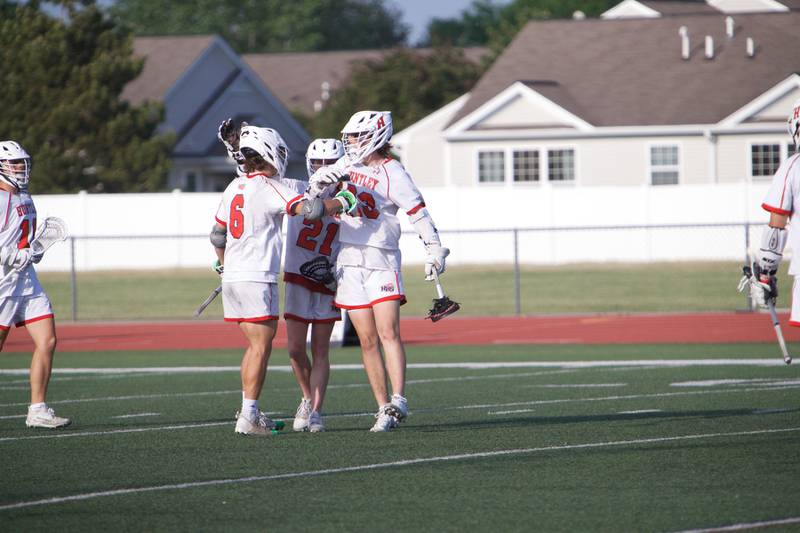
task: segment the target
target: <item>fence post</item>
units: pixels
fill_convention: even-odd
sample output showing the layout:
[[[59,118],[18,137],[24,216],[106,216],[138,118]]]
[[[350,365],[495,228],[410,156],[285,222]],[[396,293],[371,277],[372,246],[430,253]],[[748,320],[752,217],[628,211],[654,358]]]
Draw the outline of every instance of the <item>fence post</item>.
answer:
[[[77,321],[77,289],[75,251],[75,237],[71,236],[70,239],[70,261],[71,283],[71,295],[72,317],[72,321]]]
[[[745,222],[744,226],[745,234],[745,265],[749,264],[750,258],[749,254],[750,246],[750,226],[749,222]],[[746,296],[746,309],[751,312],[755,310],[754,302],[752,300],[751,295],[749,290],[745,290],[744,292]]]
[[[515,313],[517,316],[521,315],[521,301],[520,278],[519,253],[518,248],[518,229],[514,227],[513,232],[514,254],[514,277],[515,299]]]

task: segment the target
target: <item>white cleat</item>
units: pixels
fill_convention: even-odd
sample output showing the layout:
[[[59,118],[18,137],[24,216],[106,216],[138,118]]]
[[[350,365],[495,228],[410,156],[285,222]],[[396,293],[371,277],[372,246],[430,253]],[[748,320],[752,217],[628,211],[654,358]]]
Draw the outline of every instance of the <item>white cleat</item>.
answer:
[[[375,415],[376,421],[370,430],[370,432],[387,432],[398,426],[398,421],[396,417],[391,414],[392,409],[391,404],[387,404],[382,406]]]
[[[273,430],[277,431],[277,427],[276,423],[262,412],[258,411],[254,419],[252,419],[243,414],[237,413],[237,420],[235,428],[235,432],[239,434],[261,436],[268,436]]]
[[[391,398],[389,406],[389,413],[396,418],[397,422],[401,422],[405,420],[408,415],[408,411],[407,400],[406,398],[395,393]]]
[[[56,416],[52,408],[46,407],[43,409],[31,410],[29,409],[26,420],[26,426],[29,427],[55,429],[69,426],[71,423],[71,419]]]
[[[325,427],[321,415],[318,411],[312,411],[309,416],[308,426],[309,432],[325,432]]]
[[[301,431],[305,431],[309,429],[309,417],[311,413],[311,403],[309,399],[302,399],[297,409],[293,424],[293,430],[298,432]]]

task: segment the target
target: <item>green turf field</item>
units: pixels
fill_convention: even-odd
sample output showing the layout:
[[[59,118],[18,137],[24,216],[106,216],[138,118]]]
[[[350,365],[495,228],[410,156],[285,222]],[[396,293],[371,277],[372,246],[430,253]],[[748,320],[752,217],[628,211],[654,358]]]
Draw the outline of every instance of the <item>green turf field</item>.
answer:
[[[742,269],[737,262],[706,263],[600,264],[549,267],[527,267],[520,273],[521,313],[654,312],[730,311],[744,308],[747,300],[735,290]],[[190,319],[195,309],[218,283],[218,278],[209,270],[175,270],[171,271],[94,272],[78,274],[78,320],[137,319]],[[462,315],[506,315],[515,313],[514,275],[510,266],[451,266],[441,280],[452,299],[462,303]],[[403,309],[404,316],[425,316],[436,290],[423,280],[422,265],[413,265],[404,269],[403,275],[409,302]],[[43,273],[41,278],[60,320],[71,318],[71,292],[69,274]],[[206,310],[205,318],[221,317],[221,304],[219,299]],[[784,268],[779,281],[785,295],[791,284]],[[789,301],[781,298],[779,307]]]
[[[800,367],[782,365],[773,344],[731,345],[409,347],[409,420],[390,434],[368,434],[375,408],[355,349],[335,349],[331,362],[355,367],[334,370],[325,411],[328,433],[249,438],[233,434],[233,415],[240,401],[238,371],[239,352],[93,353],[58,354],[56,368],[85,370],[53,375],[49,398],[59,414],[75,417],[74,427],[58,432],[26,430],[22,416],[28,400],[27,376],[8,372],[29,366],[28,354],[0,356],[0,529],[5,531],[182,530],[377,531],[670,531],[789,519],[789,527],[799,528]],[[290,422],[299,397],[283,349],[274,353],[264,396],[266,410]],[[735,364],[686,366],[687,359],[741,359]],[[760,367],[743,360],[757,358],[778,364]],[[605,361],[606,366],[576,366],[575,361]]]

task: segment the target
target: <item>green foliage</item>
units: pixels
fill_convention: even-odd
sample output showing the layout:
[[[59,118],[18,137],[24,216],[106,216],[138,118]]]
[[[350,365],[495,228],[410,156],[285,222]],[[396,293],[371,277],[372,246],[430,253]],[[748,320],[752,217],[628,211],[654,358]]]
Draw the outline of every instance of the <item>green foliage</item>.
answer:
[[[0,78],[6,103],[0,119],[0,138],[18,140],[34,158],[31,192],[63,193],[84,190],[111,192],[126,191],[153,191],[163,188],[168,172],[172,136],[152,136],[162,119],[162,109],[156,106],[131,107],[119,98],[124,86],[140,74],[143,62],[133,59],[131,37],[119,32],[94,5],[79,6],[72,2],[61,3],[66,7],[66,20],[49,16],[38,10],[37,4],[15,6],[2,1],[0,28],[0,56],[3,67]]]
[[[588,17],[596,17],[611,7],[619,3],[619,0],[514,0],[505,6],[496,5],[490,0],[475,0],[470,7],[464,11],[459,19],[434,19],[428,26],[428,38],[424,43],[436,45],[448,43],[459,46],[489,46],[496,57],[503,50],[525,24],[533,19],[548,19],[571,18],[576,11],[581,11]]]
[[[397,9],[387,6],[385,0],[306,0],[302,2],[275,0],[180,0],[166,4],[159,0],[119,0],[110,8],[113,17],[139,35],[219,34],[240,53],[295,51],[312,51],[393,47],[403,43],[409,30],[398,22],[400,15]]]
[[[304,121],[313,136],[335,137],[354,111],[362,109],[392,110],[394,131],[399,131],[441,107],[469,90],[482,73],[480,67],[467,59],[461,50],[443,46],[426,54],[403,48],[388,55],[381,61],[366,61],[354,67],[349,84],[335,93],[324,110],[312,118]]]

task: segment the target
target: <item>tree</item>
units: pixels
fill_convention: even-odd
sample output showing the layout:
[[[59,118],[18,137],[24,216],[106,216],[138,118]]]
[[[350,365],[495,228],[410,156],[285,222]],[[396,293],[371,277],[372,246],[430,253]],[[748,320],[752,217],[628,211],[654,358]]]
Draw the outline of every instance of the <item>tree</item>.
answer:
[[[521,28],[530,20],[537,19],[571,18],[575,12],[580,10],[588,17],[596,17],[606,10],[619,3],[619,0],[515,0],[504,6],[494,5],[491,0],[474,0],[471,6],[462,13],[459,19],[434,19],[428,26],[428,37],[425,42],[436,45],[448,43],[459,46],[489,46],[495,57],[507,46]]]
[[[450,47],[443,47],[424,53],[410,49],[401,49],[388,55],[381,61],[366,61],[354,66],[348,85],[334,93],[327,106],[318,115],[304,121],[313,137],[335,137],[355,110],[370,109],[392,111],[394,131],[398,131],[426,116],[469,90],[481,75],[481,68],[466,58],[461,50]]]
[[[170,164],[171,135],[154,136],[155,129],[162,120],[161,106],[132,107],[118,98],[125,85],[140,74],[144,62],[133,58],[131,38],[117,30],[90,1],[80,4],[62,1],[66,9],[64,18],[51,17],[40,11],[38,1],[21,6],[0,0],[0,56],[3,67],[0,76],[5,104],[0,119],[0,138],[17,140],[32,154],[34,161],[31,183],[31,191],[54,193],[87,190],[112,192],[123,191],[156,191],[164,186]]]
[[[179,0],[168,3],[158,0],[119,0],[111,7],[110,14],[137,35],[219,34],[240,53],[339,50],[348,49],[389,48],[405,43],[409,28],[398,22],[401,17],[399,10],[387,6],[385,0],[305,0],[301,2],[280,0]]]

